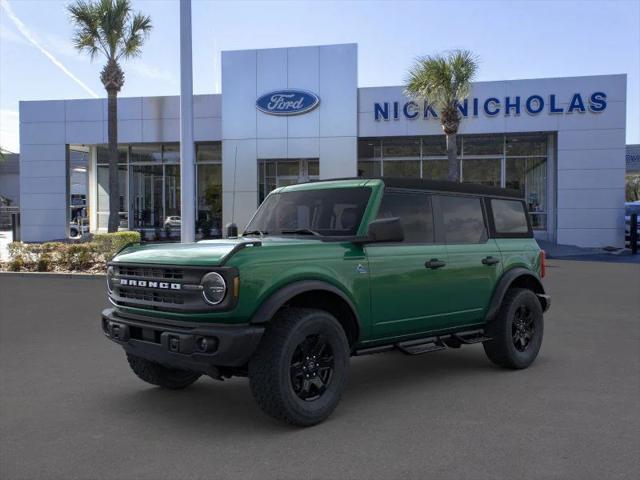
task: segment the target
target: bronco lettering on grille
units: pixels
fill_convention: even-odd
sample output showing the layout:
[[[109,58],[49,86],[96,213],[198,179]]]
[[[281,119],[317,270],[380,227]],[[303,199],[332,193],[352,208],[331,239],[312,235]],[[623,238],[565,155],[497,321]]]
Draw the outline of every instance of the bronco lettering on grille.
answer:
[[[123,286],[141,287],[148,288],[168,289],[175,290],[181,290],[182,285],[178,283],[173,283],[152,281],[131,279],[125,279],[123,278],[119,280],[120,285]]]

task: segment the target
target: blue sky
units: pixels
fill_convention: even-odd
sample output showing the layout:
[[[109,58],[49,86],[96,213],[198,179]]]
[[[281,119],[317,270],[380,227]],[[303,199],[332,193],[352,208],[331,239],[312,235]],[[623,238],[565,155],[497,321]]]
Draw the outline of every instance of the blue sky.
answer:
[[[359,86],[401,85],[407,68],[416,56],[457,48],[471,48],[481,59],[478,80],[491,80],[624,73],[628,74],[627,143],[640,143],[640,1],[534,1],[530,2],[500,1],[433,2],[421,1],[260,2],[193,0],[194,93],[220,92],[220,50],[227,50],[355,42],[359,44]],[[0,0],[8,9],[0,7],[0,145],[15,152],[18,148],[18,100],[83,98],[92,96],[90,92],[105,96],[99,78],[102,61],[93,62],[74,51],[69,40],[72,32],[65,10],[68,1],[46,0]],[[125,65],[126,83],[120,95],[131,96],[179,94],[178,0],[133,0],[134,8],[150,15],[155,26],[141,57]],[[33,45],[34,39],[49,55]]]

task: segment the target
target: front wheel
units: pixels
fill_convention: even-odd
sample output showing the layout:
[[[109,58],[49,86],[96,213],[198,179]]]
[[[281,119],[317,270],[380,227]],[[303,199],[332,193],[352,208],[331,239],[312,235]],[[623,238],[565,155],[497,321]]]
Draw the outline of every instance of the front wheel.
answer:
[[[487,332],[491,339],[483,343],[484,349],[489,359],[494,363],[505,368],[518,369],[526,368],[533,363],[537,356],[541,346],[543,337],[543,311],[537,296],[530,290],[517,288],[509,290],[505,296],[500,310],[497,316],[487,327]]]
[[[252,392],[261,408],[270,416],[298,426],[310,426],[325,420],[335,408],[345,387],[350,354],[349,345],[343,328],[331,314],[321,310],[297,308],[289,308],[280,312],[267,328],[259,346],[249,364],[249,379]]]

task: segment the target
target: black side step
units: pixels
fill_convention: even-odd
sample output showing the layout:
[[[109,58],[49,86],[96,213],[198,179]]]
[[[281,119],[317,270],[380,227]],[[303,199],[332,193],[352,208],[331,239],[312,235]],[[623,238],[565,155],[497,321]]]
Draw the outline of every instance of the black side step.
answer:
[[[476,331],[463,332],[455,334],[451,334],[451,337],[454,338],[463,344],[473,344],[482,342],[490,340],[491,338],[485,335],[483,330],[474,330]]]
[[[354,352],[357,356],[384,352],[397,349],[408,355],[417,355],[445,349],[448,342],[450,346],[460,346],[460,344],[473,344],[482,342],[492,339],[485,335],[483,330],[479,329],[448,334],[445,334],[399,342],[391,344],[380,345],[361,349]],[[452,339],[455,345],[451,345]]]
[[[445,349],[445,345],[436,337],[428,339],[422,339],[414,341],[402,342],[396,344],[396,347],[404,353],[408,355],[417,355]]]

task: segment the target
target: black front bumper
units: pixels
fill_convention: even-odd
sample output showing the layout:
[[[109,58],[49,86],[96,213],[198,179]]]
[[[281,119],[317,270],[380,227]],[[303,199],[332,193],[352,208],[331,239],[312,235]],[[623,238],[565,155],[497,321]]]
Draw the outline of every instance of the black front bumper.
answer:
[[[185,369],[209,374],[213,367],[241,367],[246,364],[258,345],[265,328],[246,324],[238,325],[180,323],[146,316],[118,313],[115,308],[109,308],[102,311],[102,330],[107,337],[122,346],[127,353],[174,368]]]

